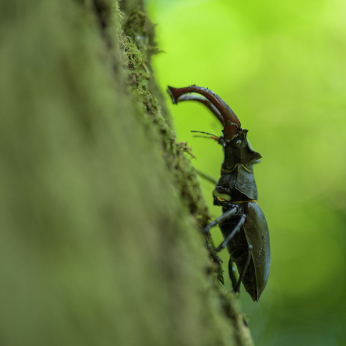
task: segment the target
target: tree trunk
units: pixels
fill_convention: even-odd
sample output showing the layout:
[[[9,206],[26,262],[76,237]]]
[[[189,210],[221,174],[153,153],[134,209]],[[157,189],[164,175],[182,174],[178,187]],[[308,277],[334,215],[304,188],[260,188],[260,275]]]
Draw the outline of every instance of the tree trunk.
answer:
[[[122,15],[116,0],[34,1],[11,0],[0,4],[1,49],[0,54],[1,95],[0,158],[0,281],[0,344],[4,346],[21,345],[115,345],[119,346],[146,345],[252,345],[251,338],[232,294],[224,295],[219,288],[217,267],[206,249],[206,242],[197,229],[209,219],[196,175],[185,153],[190,149],[183,143],[176,143],[162,96],[155,85],[150,65],[150,55],[156,52],[152,26],[146,17],[142,4],[137,0],[122,1]]]

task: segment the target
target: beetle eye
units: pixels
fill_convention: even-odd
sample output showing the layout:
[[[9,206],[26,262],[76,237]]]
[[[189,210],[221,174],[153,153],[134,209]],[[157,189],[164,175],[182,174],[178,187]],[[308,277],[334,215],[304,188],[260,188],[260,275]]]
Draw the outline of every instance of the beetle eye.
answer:
[[[241,146],[242,142],[241,140],[237,140],[235,143],[236,148],[237,147]]]

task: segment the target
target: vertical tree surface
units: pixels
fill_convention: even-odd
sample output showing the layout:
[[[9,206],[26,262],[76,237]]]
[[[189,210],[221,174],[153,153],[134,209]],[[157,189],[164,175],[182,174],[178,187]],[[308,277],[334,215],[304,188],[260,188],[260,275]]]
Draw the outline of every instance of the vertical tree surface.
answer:
[[[217,278],[217,267],[209,258],[205,240],[198,231],[198,227],[208,221],[209,215],[201,194],[198,181],[186,155],[189,150],[185,143],[176,143],[162,98],[152,77],[150,55],[156,52],[152,27],[139,1],[122,1],[120,10],[115,0],[45,1],[27,2],[13,0],[0,4],[1,49],[0,54],[1,95],[0,158],[0,288],[0,345],[9,345],[251,345],[252,341],[240,315],[234,295],[221,293]]]

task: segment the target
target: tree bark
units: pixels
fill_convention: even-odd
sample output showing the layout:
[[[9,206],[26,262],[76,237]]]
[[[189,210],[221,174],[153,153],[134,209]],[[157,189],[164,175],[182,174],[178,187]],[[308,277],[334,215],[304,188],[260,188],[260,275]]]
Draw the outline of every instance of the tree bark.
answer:
[[[0,93],[1,97],[0,157],[0,281],[0,345],[127,345],[251,345],[252,341],[239,310],[233,294],[223,295],[218,282],[221,275],[206,248],[206,241],[197,229],[210,218],[200,190],[199,182],[186,154],[189,150],[185,143],[176,143],[167,111],[152,75],[149,56],[157,52],[152,27],[139,0],[122,1],[122,14],[116,0],[43,1],[27,2],[14,0],[1,3]]]

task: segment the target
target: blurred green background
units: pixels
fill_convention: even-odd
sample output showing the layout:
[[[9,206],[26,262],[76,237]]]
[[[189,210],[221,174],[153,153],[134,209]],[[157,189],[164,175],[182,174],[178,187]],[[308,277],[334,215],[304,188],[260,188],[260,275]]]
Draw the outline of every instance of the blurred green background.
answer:
[[[183,87],[193,84],[207,87],[224,99],[241,119],[242,127],[249,130],[248,137],[253,148],[262,154],[263,160],[255,169],[260,204],[268,220],[271,238],[272,260],[269,281],[259,303],[253,303],[243,288],[241,296],[242,311],[246,314],[256,345],[346,345],[346,286],[345,273],[346,229],[346,115],[346,2],[341,0],[249,1],[212,0],[208,1],[184,0],[146,0],[151,20],[157,24],[157,40],[164,53],[155,57],[153,62],[159,84],[163,90],[168,86]],[[188,102],[174,107],[167,97],[174,119],[178,140],[188,142],[197,158],[193,162],[196,168],[215,178],[219,177],[222,158],[222,148],[211,140],[194,138],[191,129],[221,134],[221,126],[209,111],[198,104]],[[202,180],[205,195],[214,217],[220,215],[221,209],[212,206],[212,185]],[[216,244],[221,241],[221,232],[214,228],[213,235]],[[226,264],[229,256],[225,250],[221,256]],[[228,280],[224,289],[231,289]]]

